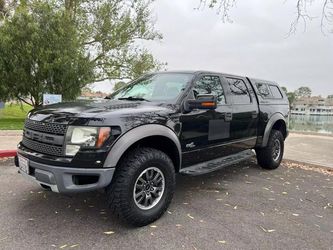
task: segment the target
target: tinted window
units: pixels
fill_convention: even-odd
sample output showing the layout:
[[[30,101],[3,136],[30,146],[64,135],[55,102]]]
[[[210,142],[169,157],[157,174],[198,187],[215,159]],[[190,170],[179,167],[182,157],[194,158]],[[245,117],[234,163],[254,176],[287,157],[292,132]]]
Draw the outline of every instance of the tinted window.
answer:
[[[249,92],[244,81],[240,79],[227,78],[230,90],[233,100],[234,104],[247,104],[251,103],[251,100]]]
[[[168,101],[176,99],[189,81],[194,76],[190,74],[174,73],[159,73],[155,74],[147,75],[137,80],[123,88],[117,91],[110,96],[111,99],[128,98],[128,97],[139,98],[143,98],[152,101]]]
[[[225,103],[225,98],[223,89],[220,80],[221,79],[217,76],[211,76],[207,75],[202,77],[197,81],[193,90],[195,98],[199,95],[210,94],[217,96],[218,103]]]
[[[273,98],[283,98],[283,97],[278,87],[273,85],[271,85],[269,86],[273,96]]]
[[[256,83],[256,84],[259,94],[260,95],[264,98],[270,98],[272,97],[269,89],[267,84],[261,83]]]

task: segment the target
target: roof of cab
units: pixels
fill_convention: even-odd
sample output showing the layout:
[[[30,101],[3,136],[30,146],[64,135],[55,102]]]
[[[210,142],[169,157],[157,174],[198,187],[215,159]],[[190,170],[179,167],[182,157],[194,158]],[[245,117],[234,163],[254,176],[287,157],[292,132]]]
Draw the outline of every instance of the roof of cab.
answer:
[[[251,82],[256,83],[263,83],[273,85],[279,85],[275,82],[266,80],[254,78],[249,78]]]
[[[261,83],[271,84],[274,85],[278,85],[276,82],[267,80],[260,79],[252,77],[250,77],[239,75],[232,74],[219,72],[210,71],[200,70],[174,70],[172,71],[164,71],[154,72],[157,73],[164,73],[166,74],[171,73],[169,74],[175,73],[194,74],[196,75],[201,74],[220,74],[227,77],[237,77],[248,78],[251,82],[256,83],[260,82]]]
[[[246,77],[244,76],[230,74],[219,72],[212,71],[200,70],[175,70],[173,71],[164,71],[154,72],[157,73],[163,73],[168,74],[168,73],[172,74],[173,73],[196,74],[218,74],[230,76],[239,77]]]

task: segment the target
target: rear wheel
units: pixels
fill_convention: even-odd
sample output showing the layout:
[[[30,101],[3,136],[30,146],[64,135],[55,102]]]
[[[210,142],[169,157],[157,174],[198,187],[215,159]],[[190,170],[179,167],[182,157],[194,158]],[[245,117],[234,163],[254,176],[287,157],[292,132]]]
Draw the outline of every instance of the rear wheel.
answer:
[[[172,199],[175,186],[175,173],[173,164],[170,158],[162,151],[151,148],[138,148],[128,154],[122,161],[116,170],[115,174],[111,183],[107,188],[107,194],[109,205],[114,213],[116,214],[127,223],[136,226],[144,226],[156,220],[164,214]]]
[[[262,168],[267,169],[274,169],[278,168],[282,160],[284,151],[284,138],[281,132],[281,131],[272,129],[268,142],[267,146],[264,148],[257,148],[256,151],[257,159],[258,163]]]

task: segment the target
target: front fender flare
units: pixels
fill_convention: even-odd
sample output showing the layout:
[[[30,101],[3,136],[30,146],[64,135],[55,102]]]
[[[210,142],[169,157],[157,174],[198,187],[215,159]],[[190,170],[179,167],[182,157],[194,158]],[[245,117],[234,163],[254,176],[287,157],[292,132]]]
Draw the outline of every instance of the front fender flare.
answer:
[[[264,133],[264,134],[261,147],[266,147],[268,142],[269,137],[273,126],[274,126],[275,122],[279,120],[282,120],[287,124],[285,117],[280,113],[275,113],[269,120],[267,123]]]
[[[135,143],[140,140],[152,136],[163,136],[168,138],[174,142],[177,147],[179,155],[179,166],[181,166],[181,146],[178,138],[174,131],[167,127],[162,125],[156,124],[151,124],[147,125],[143,125],[130,130],[120,137],[115,143],[112,147],[104,163],[103,167],[116,167],[121,157],[126,151],[128,149]]]

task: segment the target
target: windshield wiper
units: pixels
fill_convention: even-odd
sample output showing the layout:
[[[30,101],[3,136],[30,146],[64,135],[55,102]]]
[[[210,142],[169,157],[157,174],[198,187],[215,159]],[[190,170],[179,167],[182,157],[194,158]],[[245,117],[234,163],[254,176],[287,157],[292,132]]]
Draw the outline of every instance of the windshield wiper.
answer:
[[[130,97],[126,97],[118,98],[118,100],[123,100],[138,101],[145,101],[150,102],[150,101],[144,98],[139,97],[129,96]]]

